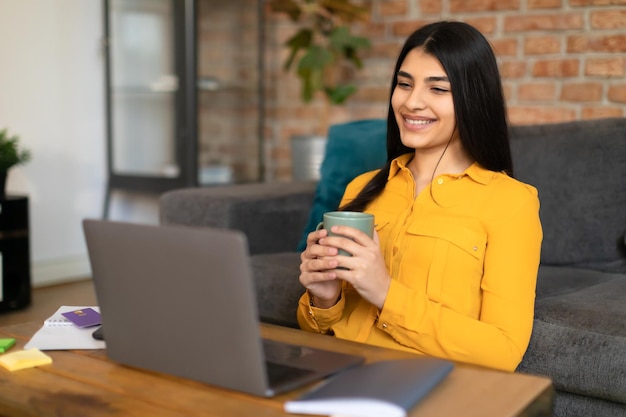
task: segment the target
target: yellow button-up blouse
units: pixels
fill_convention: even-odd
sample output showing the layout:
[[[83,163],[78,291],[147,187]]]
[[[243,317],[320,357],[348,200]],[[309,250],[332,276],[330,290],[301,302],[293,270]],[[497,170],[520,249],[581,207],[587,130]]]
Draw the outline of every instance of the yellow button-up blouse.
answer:
[[[336,337],[506,370],[515,370],[528,346],[533,322],[535,290],[542,235],[539,214],[539,203],[536,189],[504,174],[487,170],[474,163],[461,175],[441,175],[433,179],[432,184],[416,196],[412,174],[406,166],[412,155],[406,154],[393,161],[385,190],[365,211],[374,215],[382,253],[392,281],[382,310],[378,310],[344,282],[340,301],[330,309],[312,308],[307,292],[301,297],[298,308],[298,320],[302,329],[324,333],[333,333]],[[370,172],[357,177],[348,185],[342,201],[342,205],[354,198],[376,172]]]

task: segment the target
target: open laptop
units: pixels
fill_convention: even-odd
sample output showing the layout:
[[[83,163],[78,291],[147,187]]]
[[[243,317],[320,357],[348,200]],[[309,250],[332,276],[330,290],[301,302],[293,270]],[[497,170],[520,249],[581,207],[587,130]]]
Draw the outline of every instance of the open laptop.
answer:
[[[300,386],[364,362],[360,357],[261,339],[255,294],[245,235],[239,231],[218,229],[145,225],[109,221],[85,219],[83,225],[92,271],[97,300],[102,314],[102,326],[109,358],[123,364],[184,377],[226,388],[268,397]]]

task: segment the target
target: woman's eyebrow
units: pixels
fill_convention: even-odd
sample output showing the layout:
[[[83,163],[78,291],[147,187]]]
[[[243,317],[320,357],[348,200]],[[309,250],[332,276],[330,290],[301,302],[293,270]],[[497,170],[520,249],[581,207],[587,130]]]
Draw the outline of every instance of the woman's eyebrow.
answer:
[[[424,79],[424,82],[428,83],[431,82],[450,82],[448,77],[446,76],[429,76]],[[399,70],[397,74],[398,77],[402,77],[407,78],[413,80],[414,78],[412,75],[404,71]]]
[[[404,71],[400,70],[399,72],[398,70],[397,76],[400,77],[408,78],[412,80],[413,80],[413,76],[410,74]]]
[[[425,82],[449,82],[449,78],[446,76],[433,76],[425,78]]]

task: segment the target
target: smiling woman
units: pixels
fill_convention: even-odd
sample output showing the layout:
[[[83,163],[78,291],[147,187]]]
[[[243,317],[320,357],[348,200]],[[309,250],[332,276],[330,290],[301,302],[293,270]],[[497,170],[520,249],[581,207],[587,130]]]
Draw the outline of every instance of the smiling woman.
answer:
[[[398,81],[392,96],[391,104],[393,109],[403,145],[414,150],[414,156],[408,165],[414,177],[416,185],[416,195],[429,185],[437,171],[460,174],[472,164],[473,160],[467,153],[462,145],[456,125],[455,114],[450,82],[442,65],[435,57],[425,52],[423,48],[415,48],[408,53],[397,76]]]
[[[485,37],[470,25],[459,22],[438,22],[424,26],[409,36],[398,58],[392,81],[387,124],[387,162],[382,169],[360,175],[347,186],[341,205],[341,210],[362,211],[375,215],[376,232],[373,238],[353,228],[340,225],[331,231],[345,237],[331,236],[323,229],[309,234],[306,248],[301,256],[300,281],[307,289],[300,299],[297,319],[303,329],[361,342],[507,370],[515,370],[527,348],[532,328],[535,290],[542,235],[536,189],[513,178],[505,106],[495,57]],[[353,256],[341,256],[338,250],[344,250]]]

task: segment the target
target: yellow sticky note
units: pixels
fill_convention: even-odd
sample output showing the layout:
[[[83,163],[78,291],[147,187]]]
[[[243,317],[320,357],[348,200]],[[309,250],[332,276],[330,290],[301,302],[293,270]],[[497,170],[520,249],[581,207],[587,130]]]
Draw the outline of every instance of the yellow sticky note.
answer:
[[[32,348],[30,349],[8,353],[0,356],[0,365],[9,370],[9,371],[13,371],[30,368],[38,366],[52,363],[52,358],[36,348]]]

